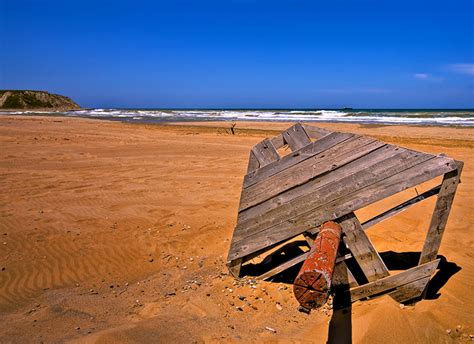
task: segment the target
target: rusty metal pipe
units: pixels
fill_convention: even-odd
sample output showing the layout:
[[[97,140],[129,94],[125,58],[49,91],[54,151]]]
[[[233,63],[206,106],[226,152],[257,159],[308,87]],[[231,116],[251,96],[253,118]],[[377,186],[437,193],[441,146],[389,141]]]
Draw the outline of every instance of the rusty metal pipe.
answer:
[[[330,288],[336,260],[337,253],[341,237],[342,227],[334,222],[330,221],[323,224],[316,238],[308,256],[304,262],[294,282],[293,290],[296,298],[301,306],[309,309],[320,307],[325,304],[329,296]]]

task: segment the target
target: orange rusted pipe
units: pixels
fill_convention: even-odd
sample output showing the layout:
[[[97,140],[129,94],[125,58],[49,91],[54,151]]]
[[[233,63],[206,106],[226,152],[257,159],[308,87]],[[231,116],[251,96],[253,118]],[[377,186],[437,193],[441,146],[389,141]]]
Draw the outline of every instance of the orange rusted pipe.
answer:
[[[306,308],[318,308],[325,304],[328,298],[339,245],[342,231],[341,226],[334,222],[330,221],[323,224],[316,238],[308,256],[304,262],[294,282],[294,293],[296,298],[301,305]]]

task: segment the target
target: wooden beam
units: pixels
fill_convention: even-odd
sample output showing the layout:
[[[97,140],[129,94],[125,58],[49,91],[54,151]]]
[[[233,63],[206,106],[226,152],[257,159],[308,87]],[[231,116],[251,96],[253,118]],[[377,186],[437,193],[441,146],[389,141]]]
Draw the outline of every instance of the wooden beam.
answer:
[[[345,235],[343,239],[365,275],[368,281],[371,282],[389,275],[388,269],[364,231],[359,221],[355,215],[352,213],[346,216],[340,223],[343,229]]]
[[[440,260],[439,259],[429,262],[390,276],[350,289],[349,291],[352,302],[374,295],[382,293],[427,277],[430,277],[434,272]]]
[[[419,264],[423,264],[436,258],[451,208],[458,184],[459,184],[464,162],[456,161],[457,169],[445,174],[443,180],[431,221],[427,236],[423,248],[420,258]]]
[[[260,167],[262,167],[280,159],[280,157],[277,152],[275,148],[269,139],[265,139],[259,143],[252,148],[252,151],[257,159],[260,165]]]
[[[391,217],[404,211],[415,204],[421,201],[438,194],[441,187],[441,185],[439,185],[425,192],[402,203],[382,213],[363,223],[362,224],[362,228],[365,230]]]
[[[399,303],[403,303],[421,296],[429,281],[431,277],[426,277],[407,284],[398,288],[392,292],[388,294],[392,298]]]
[[[292,151],[298,150],[306,146],[312,142],[309,137],[299,122],[283,132],[283,137],[285,141],[289,146]]]
[[[243,261],[243,258],[238,258],[227,263],[228,268],[230,272],[235,278],[239,278],[240,277],[240,273]]]
[[[305,260],[309,254],[309,251],[307,251],[295,257],[276,267],[257,277],[257,279],[266,280],[275,275]]]
[[[336,261],[336,266],[334,272],[332,283],[334,287],[345,286],[354,287],[358,286],[358,284],[354,277],[352,273],[348,268],[346,263],[343,261],[337,262],[337,259]]]
[[[249,160],[247,170],[247,174],[254,171],[258,169],[260,165],[253,152],[254,151],[250,151],[249,158]]]

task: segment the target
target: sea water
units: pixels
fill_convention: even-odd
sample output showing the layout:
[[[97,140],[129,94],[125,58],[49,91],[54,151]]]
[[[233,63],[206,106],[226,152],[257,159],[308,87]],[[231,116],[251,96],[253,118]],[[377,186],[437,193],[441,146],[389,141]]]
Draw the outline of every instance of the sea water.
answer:
[[[474,109],[389,109],[302,109],[195,109],[113,109],[98,108],[59,112],[53,114],[75,117],[80,117],[138,122],[191,121],[259,121],[316,122],[330,122],[391,125],[401,125],[405,124],[416,125],[457,126],[469,127],[474,126]],[[49,112],[27,111],[10,112],[10,114],[46,114]]]

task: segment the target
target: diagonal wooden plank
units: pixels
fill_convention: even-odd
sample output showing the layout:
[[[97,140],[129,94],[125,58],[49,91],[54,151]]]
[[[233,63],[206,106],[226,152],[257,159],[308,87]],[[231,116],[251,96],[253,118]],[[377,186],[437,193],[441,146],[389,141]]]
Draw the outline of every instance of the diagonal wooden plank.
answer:
[[[255,154],[251,151],[250,150],[249,156],[249,160],[247,169],[247,173],[252,172],[258,169],[259,167],[259,163],[255,156]]]
[[[291,153],[283,157],[279,160],[269,164],[247,174],[244,178],[243,188],[246,188],[280,172],[305,160],[334,146],[354,137],[361,137],[353,134],[340,133],[335,132],[297,151]]]
[[[353,275],[352,272],[348,269],[347,264],[343,261],[339,261],[341,262],[336,262],[336,263],[332,280],[332,286],[335,287],[342,286],[346,286],[353,287],[358,286],[358,284]]]
[[[391,297],[396,301],[400,303],[403,303],[413,299],[421,296],[429,281],[431,277],[426,277],[410,283],[409,283],[398,288],[388,294]]]
[[[385,145],[384,143],[367,137],[359,137],[347,140],[298,163],[280,172],[266,178],[255,184],[243,189],[238,211],[241,211],[273,197],[285,191],[305,183],[321,174],[326,173],[335,169],[372,151]]]
[[[420,264],[430,261],[436,258],[447,221],[458,184],[459,184],[463,166],[463,162],[459,161],[456,161],[457,169],[446,174],[444,177],[433,214],[428,232],[419,261]]]
[[[298,214],[294,217],[277,224],[273,227],[265,228],[260,231],[248,236],[241,240],[233,240],[231,246],[229,257],[233,259],[247,255],[271,245],[293,237],[302,233],[312,228],[317,228],[322,222],[333,220],[382,199],[448,172],[457,168],[453,160],[449,158],[439,156],[414,166],[404,171],[376,183],[354,192],[345,194],[341,197],[312,210],[308,213]]]
[[[259,143],[252,148],[252,151],[259,163],[261,167],[269,164],[280,159],[280,157],[275,148],[269,139],[265,139]]]
[[[311,143],[311,141],[301,124],[297,123],[283,132],[283,136],[285,141],[289,146],[292,151],[295,151],[300,149]]]
[[[432,156],[398,148],[394,146],[388,146],[387,148],[376,150],[333,171],[311,181],[300,187],[278,196],[262,205],[258,205],[239,214],[237,228],[236,226],[237,237],[245,236],[256,231],[260,231],[309,211],[346,194],[360,189],[403,171],[408,168],[428,159]]]
[[[385,277],[389,275],[389,271],[371,242],[354,213],[350,213],[341,220],[340,224],[345,235],[343,239],[369,282]]]
[[[348,291],[350,293],[351,301],[353,302],[369,296],[385,292],[421,279],[429,277],[434,273],[439,262],[439,259],[423,264],[396,274],[363,285],[358,287],[353,288]]]
[[[422,201],[439,193],[441,185],[439,185],[414,197],[376,216],[368,220],[362,224],[362,228],[365,230],[385,220],[406,210],[417,203]]]
[[[266,280],[274,276],[283,271],[288,269],[293,266],[299,263],[304,261],[309,254],[309,251],[301,254],[291,259],[272,269],[257,277],[257,278],[262,280]]]

